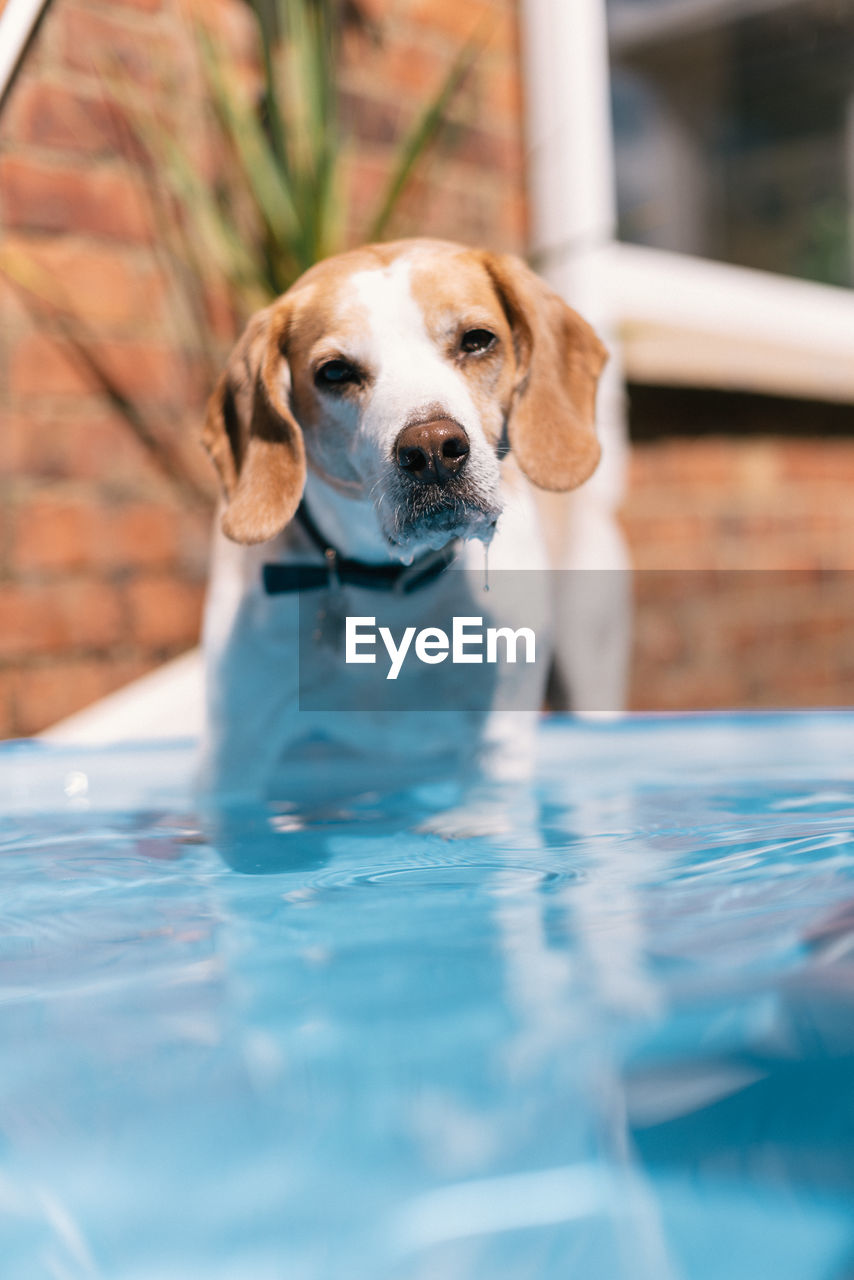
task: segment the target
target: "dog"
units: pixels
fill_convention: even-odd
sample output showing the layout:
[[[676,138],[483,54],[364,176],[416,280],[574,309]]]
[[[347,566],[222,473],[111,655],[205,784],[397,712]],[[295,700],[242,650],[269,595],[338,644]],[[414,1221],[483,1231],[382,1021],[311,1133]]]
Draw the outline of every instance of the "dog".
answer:
[[[481,777],[510,777],[526,767],[533,713],[522,720],[501,701],[508,680],[523,689],[529,714],[542,704],[544,667],[484,670],[479,705],[465,704],[472,666],[416,664],[408,684],[419,704],[375,706],[376,682],[368,699],[340,658],[344,628],[383,609],[390,636],[473,613],[470,571],[497,570],[543,570],[549,566],[531,488],[566,492],[582,484],[598,465],[600,449],[595,427],[596,388],[607,354],[591,326],[516,257],[437,240],[415,239],[363,247],[312,266],[281,298],[251,318],[211,396],[202,439],[220,475],[223,501],[204,622],[208,720],[202,773],[204,793],[226,802],[276,799],[309,805],[324,794],[333,771],[345,772],[352,791],[410,785],[472,769]],[[549,606],[542,593],[534,608],[539,619]]]

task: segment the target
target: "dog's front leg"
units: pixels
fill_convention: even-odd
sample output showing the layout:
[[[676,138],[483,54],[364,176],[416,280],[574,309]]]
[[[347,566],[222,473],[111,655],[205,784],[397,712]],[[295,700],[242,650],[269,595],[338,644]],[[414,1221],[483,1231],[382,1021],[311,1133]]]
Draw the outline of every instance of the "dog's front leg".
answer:
[[[297,641],[298,611],[297,601],[276,602],[275,608],[257,590],[244,595],[226,629],[206,636],[206,687],[207,721],[199,777],[200,794],[218,804],[251,803],[265,797],[285,748],[296,732],[298,711]]]

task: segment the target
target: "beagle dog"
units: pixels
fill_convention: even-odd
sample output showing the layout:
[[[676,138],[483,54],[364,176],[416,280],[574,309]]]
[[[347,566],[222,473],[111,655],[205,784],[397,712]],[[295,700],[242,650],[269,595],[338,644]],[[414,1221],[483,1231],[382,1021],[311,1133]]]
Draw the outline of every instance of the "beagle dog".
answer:
[[[324,793],[333,769],[342,768],[353,791],[412,784],[470,767],[508,773],[527,755],[521,719],[500,696],[508,677],[527,684],[522,701],[530,710],[541,705],[543,664],[533,672],[491,670],[478,706],[466,702],[472,667],[417,663],[409,682],[410,703],[378,705],[341,658],[346,620],[390,617],[389,635],[482,611],[457,568],[482,570],[488,547],[489,570],[548,568],[531,487],[565,492],[583,483],[597,466],[600,450],[595,429],[595,397],[606,352],[589,325],[517,258],[442,241],[413,239],[361,248],[323,261],[306,272],[282,297],[252,317],[211,397],[203,439],[219,473],[224,497],[204,624],[208,719],[203,771],[205,791],[223,801],[274,799],[309,804]]]

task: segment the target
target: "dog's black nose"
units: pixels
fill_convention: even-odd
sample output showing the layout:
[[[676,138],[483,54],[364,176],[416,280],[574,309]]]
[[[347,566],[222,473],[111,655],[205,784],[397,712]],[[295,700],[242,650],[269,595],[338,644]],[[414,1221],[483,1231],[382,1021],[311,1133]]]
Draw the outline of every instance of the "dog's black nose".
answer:
[[[452,419],[441,418],[418,424],[403,428],[395,442],[395,456],[399,469],[419,483],[434,483],[443,484],[460,473],[466,463],[470,449],[468,436],[463,428]]]

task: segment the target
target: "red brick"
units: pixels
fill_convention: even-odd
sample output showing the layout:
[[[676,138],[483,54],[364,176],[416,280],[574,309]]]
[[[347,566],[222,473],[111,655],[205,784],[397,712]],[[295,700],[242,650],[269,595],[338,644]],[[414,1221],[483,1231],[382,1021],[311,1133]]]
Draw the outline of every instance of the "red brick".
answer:
[[[116,643],[122,632],[122,616],[117,592],[105,584],[78,581],[32,586],[0,585],[0,659],[28,658],[33,655],[59,652],[65,649],[105,649]]]
[[[20,503],[16,513],[13,549],[13,562],[17,571],[27,573],[88,568],[95,570],[163,566],[173,563],[178,555],[180,511],[172,507],[138,503],[105,507],[90,499],[64,500],[43,493],[30,501]]]
[[[258,28],[249,6],[232,0],[185,0],[185,8],[194,21],[202,23],[229,52],[229,56],[241,62],[255,62],[258,54]]]
[[[66,648],[107,650],[118,642],[124,631],[124,622],[119,591],[105,583],[83,580],[74,582],[57,584],[54,588]]]
[[[12,351],[9,360],[9,388],[13,395],[23,396],[56,395],[84,395],[98,388],[96,384],[68,346],[42,333],[35,333],[23,338]]]
[[[467,126],[448,131],[445,149],[455,160],[476,166],[490,172],[504,175],[519,172],[522,166],[522,159],[517,143],[484,129]]]
[[[97,247],[65,236],[49,240],[8,239],[5,249],[23,263],[36,282],[63,309],[94,324],[116,326],[156,324],[162,317],[167,285],[161,273],[149,264],[140,264],[125,251],[101,245]]]
[[[409,131],[413,120],[411,114],[402,110],[399,102],[391,102],[358,93],[343,93],[341,97],[341,108],[357,143],[382,145],[394,143],[396,139]]]
[[[445,168],[442,183],[437,182],[433,176],[439,165],[423,171],[407,185],[395,216],[393,230],[400,235],[428,235],[476,244],[487,242],[492,224],[492,204],[483,191],[460,183]]]
[[[117,8],[126,8],[147,13],[154,13],[163,10],[163,0],[104,0],[105,6],[112,9]]]
[[[482,67],[478,64],[478,69],[484,80],[483,96],[485,109],[491,115],[496,114],[506,118],[512,122],[517,132],[521,133],[521,126],[523,107],[523,87],[518,68],[513,63],[503,60],[497,67]]]
[[[0,185],[3,219],[7,228],[48,231],[72,231],[132,241],[145,241],[151,238],[151,222],[147,200],[140,184],[124,173],[112,168],[77,170],[57,167],[8,155],[0,158]]]
[[[113,521],[114,540],[107,553],[115,562],[136,566],[154,566],[167,565],[176,559],[178,548],[180,514],[176,509],[160,506],[135,504],[116,511]]]
[[[92,545],[98,521],[98,511],[89,504],[58,501],[52,497],[42,496],[28,503],[21,503],[16,513],[13,553],[15,567],[20,572],[79,568],[90,562]]]
[[[102,344],[98,349],[99,355],[125,394],[140,401],[167,403],[183,400],[193,388],[187,384],[190,380],[185,364],[172,346],[166,343],[116,342]]]
[[[12,413],[5,417],[0,435],[0,475],[24,475],[34,479],[99,479],[125,487],[151,486],[153,481],[160,489],[167,483],[129,427],[120,416],[105,413],[102,407],[96,405],[87,411],[70,416],[35,411]]]
[[[22,143],[38,146],[84,151],[88,153],[115,153],[122,137],[117,126],[117,109],[102,99],[82,97],[56,85],[30,79],[22,83],[11,101],[4,131],[7,135]]]
[[[487,0],[469,0],[463,5],[459,0],[414,0],[410,7],[410,15],[414,21],[434,31],[441,31],[460,45],[477,33],[482,40],[487,38],[490,51],[513,49],[516,40],[515,25],[510,14],[498,14],[494,5]]]
[[[160,649],[188,647],[196,642],[199,634],[203,599],[202,585],[183,582],[171,577],[160,575],[132,581],[127,588],[127,597],[130,609],[133,635],[138,643]]]
[[[61,615],[57,607],[55,595],[51,588],[29,588],[11,585],[0,585],[0,658],[23,658],[35,653],[53,652],[61,648],[65,640]]]
[[[7,738],[17,733],[13,711],[13,684],[16,673],[12,670],[0,670],[0,739]]]
[[[223,279],[214,279],[204,282],[204,300],[206,320],[213,336],[228,347],[233,344],[239,333],[233,303],[228,289]]]
[[[125,395],[139,401],[162,403],[173,402],[186,395],[188,378],[179,356],[170,345],[140,342],[102,342],[90,350],[99,365]],[[95,374],[85,367],[81,357],[63,341],[37,332],[24,338],[13,351],[10,360],[9,384],[13,394],[23,397],[46,395],[79,395],[99,389],[101,384]]]
[[[634,449],[632,480],[625,513],[636,565],[695,563],[720,566],[718,574],[670,575],[659,581],[655,575],[637,574],[637,616],[632,705],[679,707],[707,705],[775,706],[838,705],[851,702],[850,637],[853,622],[844,590],[846,574],[817,576],[817,566],[842,568],[854,561],[854,517],[848,514],[845,460],[854,460],[854,445],[844,440],[673,440]],[[690,660],[667,644],[669,633],[655,633],[655,608],[683,640]],[[677,588],[667,598],[660,585],[669,581]],[[693,516],[693,532],[682,523]],[[767,574],[737,571],[771,569]]]
[[[359,0],[359,10],[371,23],[378,24],[393,14],[395,6],[395,0]]]
[[[674,673],[666,669],[657,671],[654,667],[633,671],[630,682],[629,708],[633,710],[664,710],[717,709],[734,708],[746,705],[743,687],[732,671],[718,669],[700,668]]]
[[[659,489],[667,483],[676,484],[695,482],[707,484],[731,484],[734,480],[739,450],[738,443],[719,438],[704,440],[667,441],[634,446],[630,460],[630,488],[646,485]]]
[[[51,665],[26,668],[14,673],[11,683],[15,713],[16,731],[20,734],[33,734],[70,715],[145,673],[150,665],[142,661],[67,660]]]
[[[0,482],[0,580],[8,578],[11,574],[12,510],[12,505],[14,497],[14,487]]]
[[[687,657],[684,633],[674,617],[663,614],[657,610],[643,609],[639,601],[635,618],[635,628],[634,645],[637,656],[645,662],[672,663],[683,660]]]
[[[118,74],[148,87],[152,86],[168,67],[168,45],[157,31],[146,30],[115,15],[64,5],[57,16],[62,26],[64,61],[73,69],[93,74],[97,80],[107,82]]]
[[[347,187],[351,198],[351,221],[359,225],[366,216],[374,211],[386,189],[391,173],[392,166],[390,158],[384,155],[369,154],[355,154],[345,160],[345,174]]]
[[[56,666],[21,670],[15,673],[13,692],[17,732],[28,735],[38,732],[100,697],[103,686],[98,665],[93,662],[64,662]]]
[[[635,532],[643,539],[653,544],[665,543],[694,547],[699,550],[702,546],[703,523],[698,517],[688,514],[677,514],[631,520],[630,513],[627,513],[627,527]]]
[[[0,325],[5,325],[10,332],[24,328],[30,323],[30,311],[27,306],[23,292],[6,276],[0,270]],[[2,347],[0,347],[0,355],[2,355]]]
[[[449,69],[448,59],[431,49],[408,43],[395,42],[381,52],[381,82],[384,87],[394,87],[420,102],[427,102],[443,84]],[[364,56],[361,46],[359,52]]]
[[[827,481],[842,485],[854,484],[854,442],[811,439],[807,441],[780,441],[779,450],[781,471],[784,478],[798,483]]]

